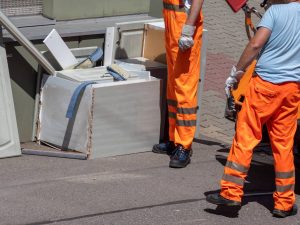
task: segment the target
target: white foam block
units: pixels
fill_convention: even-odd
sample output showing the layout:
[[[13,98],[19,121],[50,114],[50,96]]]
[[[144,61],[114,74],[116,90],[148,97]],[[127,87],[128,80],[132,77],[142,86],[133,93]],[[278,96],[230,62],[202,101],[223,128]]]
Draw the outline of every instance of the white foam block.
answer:
[[[75,57],[70,50],[61,37],[55,29],[53,29],[49,34],[43,41],[45,45],[46,45],[53,56],[62,68],[62,69],[66,69],[78,63],[78,62]]]

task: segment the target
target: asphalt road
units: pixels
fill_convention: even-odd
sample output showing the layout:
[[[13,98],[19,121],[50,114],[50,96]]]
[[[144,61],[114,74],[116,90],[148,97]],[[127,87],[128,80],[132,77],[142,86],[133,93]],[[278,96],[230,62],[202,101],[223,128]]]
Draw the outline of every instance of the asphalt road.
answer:
[[[244,198],[242,209],[236,213],[224,208],[217,208],[205,201],[205,194],[219,190],[219,180],[222,175],[228,149],[221,143],[203,137],[194,144],[194,153],[191,164],[186,169],[172,169],[168,167],[168,156],[155,154],[151,152],[92,160],[87,161],[46,157],[24,155],[20,157],[0,160],[0,225],[40,225],[44,224],[67,225],[76,224],[100,225],[203,225],[223,224],[238,225],[285,224],[293,225],[300,224],[300,215],[284,219],[273,218],[270,212],[273,206],[273,200],[271,195]],[[272,191],[274,187],[274,175],[271,156],[259,150],[254,156],[246,188],[247,194],[259,191]],[[297,192],[299,205],[299,186]]]

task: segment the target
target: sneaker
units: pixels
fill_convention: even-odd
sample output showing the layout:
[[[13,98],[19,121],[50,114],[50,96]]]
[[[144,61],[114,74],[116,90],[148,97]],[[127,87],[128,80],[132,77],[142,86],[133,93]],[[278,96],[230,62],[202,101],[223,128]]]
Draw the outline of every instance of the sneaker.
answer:
[[[273,216],[276,217],[280,218],[284,218],[288,216],[292,216],[297,214],[298,209],[297,205],[293,205],[292,209],[288,211],[287,211],[276,209],[273,210]]]
[[[213,193],[215,194],[210,194],[206,196],[206,201],[213,204],[217,205],[226,206],[241,206],[241,202],[236,201],[227,199],[222,196],[218,193]]]
[[[177,145],[174,153],[170,158],[170,160],[169,167],[174,168],[183,168],[185,167],[190,163],[191,159],[190,159],[192,154],[192,150],[190,150],[184,149],[182,145]]]
[[[152,152],[160,154],[163,154],[172,155],[174,151],[175,147],[174,142],[170,141],[166,142],[154,145],[152,151]]]

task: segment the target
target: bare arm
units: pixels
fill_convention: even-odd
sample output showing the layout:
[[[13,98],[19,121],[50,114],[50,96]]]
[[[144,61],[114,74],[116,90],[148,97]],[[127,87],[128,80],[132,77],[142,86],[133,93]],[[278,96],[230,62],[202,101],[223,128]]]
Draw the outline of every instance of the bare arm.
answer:
[[[264,27],[260,27],[254,36],[249,42],[243,52],[240,58],[236,67],[237,69],[237,71],[245,71],[246,69],[258,55],[260,51],[266,43],[268,40],[271,34],[271,31],[268,29]]]
[[[194,26],[199,16],[203,3],[204,0],[192,0],[192,3],[189,16],[188,17],[186,23],[188,25]]]

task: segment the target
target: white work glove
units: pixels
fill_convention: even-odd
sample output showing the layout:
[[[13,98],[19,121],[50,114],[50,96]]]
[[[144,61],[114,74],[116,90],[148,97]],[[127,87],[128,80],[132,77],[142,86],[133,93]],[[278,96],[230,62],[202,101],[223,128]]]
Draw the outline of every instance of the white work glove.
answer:
[[[231,90],[237,88],[238,84],[244,73],[244,71],[237,71],[236,67],[234,66],[233,66],[229,77],[226,79],[225,84],[225,92],[227,97],[230,97],[231,95]]]
[[[181,51],[185,51],[193,46],[194,44],[193,36],[196,28],[197,27],[193,26],[185,24],[183,27],[180,39],[179,38],[178,44]]]

